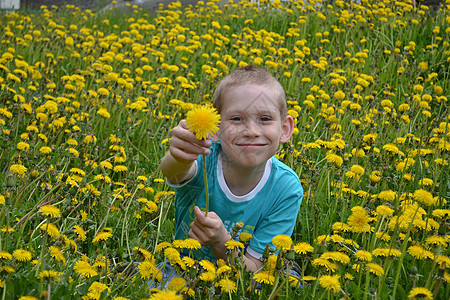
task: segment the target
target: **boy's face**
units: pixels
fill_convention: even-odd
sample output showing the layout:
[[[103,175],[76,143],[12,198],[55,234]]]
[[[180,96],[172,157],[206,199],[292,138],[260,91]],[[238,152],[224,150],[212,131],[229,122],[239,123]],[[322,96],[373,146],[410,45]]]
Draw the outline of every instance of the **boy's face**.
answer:
[[[291,116],[281,117],[278,100],[278,95],[273,91],[264,86],[260,86],[252,84],[247,84],[231,88],[223,94],[223,102],[221,113],[221,123],[218,138],[221,142],[222,148],[228,161],[237,164],[237,167],[252,168],[265,166],[266,161],[275,154],[278,149],[280,143],[284,143],[288,141],[292,134],[293,128],[293,119]]]

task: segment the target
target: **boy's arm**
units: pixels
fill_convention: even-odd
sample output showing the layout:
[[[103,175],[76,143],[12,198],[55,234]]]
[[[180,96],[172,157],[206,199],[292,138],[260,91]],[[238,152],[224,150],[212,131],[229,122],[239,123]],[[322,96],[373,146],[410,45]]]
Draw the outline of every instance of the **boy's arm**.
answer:
[[[179,183],[194,176],[196,171],[195,166],[193,163],[200,154],[207,155],[210,153],[209,147],[211,146],[211,140],[198,140],[195,136],[195,134],[189,131],[185,120],[181,120],[179,124],[174,128],[172,130],[172,136],[170,140],[170,146],[169,150],[162,160],[160,166],[161,170],[166,178],[173,183]]]

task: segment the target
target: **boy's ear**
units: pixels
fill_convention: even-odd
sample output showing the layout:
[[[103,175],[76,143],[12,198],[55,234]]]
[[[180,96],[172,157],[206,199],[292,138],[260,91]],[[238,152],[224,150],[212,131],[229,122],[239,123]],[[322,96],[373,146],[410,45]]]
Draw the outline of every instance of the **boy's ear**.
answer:
[[[292,135],[294,127],[294,121],[292,116],[288,115],[285,118],[283,123],[282,124],[282,128],[280,140],[280,143],[284,143],[288,142]]]

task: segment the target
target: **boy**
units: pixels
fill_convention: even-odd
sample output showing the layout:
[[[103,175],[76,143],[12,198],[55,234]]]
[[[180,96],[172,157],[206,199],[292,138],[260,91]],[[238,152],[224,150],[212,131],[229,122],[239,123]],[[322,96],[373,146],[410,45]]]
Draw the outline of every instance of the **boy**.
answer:
[[[253,235],[244,255],[244,264],[248,270],[256,271],[263,266],[262,255],[267,243],[271,245],[271,241],[274,236],[281,234],[291,235],[295,224],[302,198],[303,192],[298,176],[288,167],[272,156],[277,152],[280,143],[288,142],[293,132],[294,122],[292,117],[287,114],[284,90],[279,82],[265,70],[252,66],[246,66],[232,72],[221,81],[216,88],[213,105],[221,115],[220,131],[209,140],[198,140],[193,133],[189,132],[184,119],[172,131],[169,151],[161,161],[161,169],[169,184],[176,188],[175,212],[176,228],[175,239],[183,239],[190,237],[199,241],[203,247],[195,254],[197,259],[227,259],[227,250],[225,244],[231,237],[229,232],[237,222],[244,222],[243,231]],[[206,217],[199,207],[205,207],[205,197],[201,155],[206,155],[207,175],[210,197],[210,210]]]

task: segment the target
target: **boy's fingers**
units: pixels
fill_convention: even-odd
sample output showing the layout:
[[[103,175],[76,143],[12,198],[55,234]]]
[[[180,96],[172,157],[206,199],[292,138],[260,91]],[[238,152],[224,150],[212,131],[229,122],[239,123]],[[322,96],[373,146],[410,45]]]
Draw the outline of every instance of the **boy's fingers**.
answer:
[[[188,143],[189,144],[196,147],[193,153],[203,154],[208,155],[210,151],[208,149],[212,144],[210,140],[198,140],[193,133],[181,128],[176,127],[172,131],[172,137],[170,141],[171,145],[175,145],[181,148],[186,148]],[[195,148],[190,148],[193,149]]]
[[[183,162],[188,163],[192,162],[196,160],[198,156],[197,154],[188,153],[180,149],[175,147],[171,147],[170,150],[171,155],[176,159]]]
[[[204,245],[206,238],[206,234],[202,231],[200,227],[198,227],[193,221],[190,226],[191,226],[191,228],[188,234],[191,238],[198,240],[202,245]]]
[[[189,230],[188,235],[189,237],[198,241],[201,243],[201,240],[199,238],[191,228],[190,231]]]

